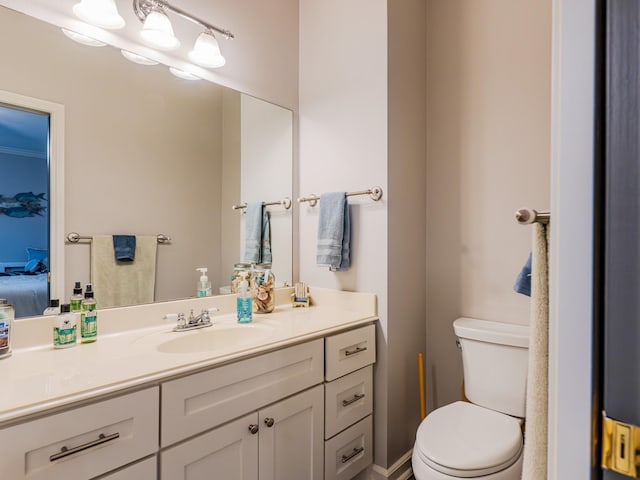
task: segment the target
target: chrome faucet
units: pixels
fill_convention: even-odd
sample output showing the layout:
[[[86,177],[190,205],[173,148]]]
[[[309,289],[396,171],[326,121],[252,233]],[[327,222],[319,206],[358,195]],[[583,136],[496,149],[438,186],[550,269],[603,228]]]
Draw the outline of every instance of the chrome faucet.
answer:
[[[189,318],[186,318],[184,313],[170,314],[165,315],[166,320],[167,319],[177,318],[177,323],[173,330],[173,331],[180,332],[203,328],[212,326],[214,324],[211,320],[210,314],[220,310],[216,307],[212,307],[207,309],[203,309],[199,315],[195,315],[193,309],[190,310]]]

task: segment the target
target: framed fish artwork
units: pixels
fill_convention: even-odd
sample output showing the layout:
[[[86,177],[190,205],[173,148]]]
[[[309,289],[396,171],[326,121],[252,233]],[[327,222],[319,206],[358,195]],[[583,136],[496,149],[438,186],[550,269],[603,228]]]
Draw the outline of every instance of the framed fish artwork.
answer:
[[[46,211],[46,206],[42,204],[47,202],[45,197],[45,193],[35,194],[32,192],[21,192],[10,197],[0,194],[0,215],[5,215],[14,218],[22,218],[38,216],[42,216],[43,212]]]

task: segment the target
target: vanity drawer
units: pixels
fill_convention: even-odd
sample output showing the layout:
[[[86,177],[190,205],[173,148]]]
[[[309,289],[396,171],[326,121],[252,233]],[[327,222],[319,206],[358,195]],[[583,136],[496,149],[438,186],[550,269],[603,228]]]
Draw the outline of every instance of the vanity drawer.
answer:
[[[348,480],[352,478],[365,468],[372,463],[373,458],[372,443],[372,417],[368,416],[348,429],[329,440],[325,441],[325,479],[329,480]]]
[[[158,445],[158,428],[159,402],[158,386],[145,390],[81,407],[0,430],[0,443],[2,450],[0,457],[0,470],[3,478],[14,480],[28,479],[32,480],[85,479],[94,477],[154,453]]]
[[[310,342],[234,363],[162,384],[161,443],[163,447],[226,422],[275,401],[323,382],[323,339]]]
[[[376,358],[375,343],[375,325],[369,325],[360,328],[326,338],[325,343],[326,365],[326,380],[330,381],[366,366],[374,363]]]
[[[157,472],[157,456],[152,457],[129,466],[118,471],[100,478],[100,480],[157,480],[158,477]]]
[[[325,438],[328,439],[357,421],[372,413],[373,409],[373,366],[369,366],[347,375],[325,385]]]

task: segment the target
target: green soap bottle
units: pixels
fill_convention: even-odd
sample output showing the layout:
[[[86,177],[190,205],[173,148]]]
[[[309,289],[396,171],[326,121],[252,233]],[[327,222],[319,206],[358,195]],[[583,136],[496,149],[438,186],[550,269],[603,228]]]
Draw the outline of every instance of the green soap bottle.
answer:
[[[96,301],[94,297],[92,284],[87,284],[85,291],[84,298],[82,302],[81,317],[81,343],[91,343],[97,341],[97,316]]]
[[[84,298],[80,281],[76,281],[73,290],[73,294],[70,298],[70,312],[80,312],[82,308],[82,302]]]

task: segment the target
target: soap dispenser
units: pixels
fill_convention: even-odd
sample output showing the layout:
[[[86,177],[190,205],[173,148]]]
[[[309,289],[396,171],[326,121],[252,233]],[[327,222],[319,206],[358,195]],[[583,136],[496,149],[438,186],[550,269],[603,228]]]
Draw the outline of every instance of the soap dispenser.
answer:
[[[249,288],[249,284],[248,280],[249,272],[243,272],[242,279],[238,285],[237,302],[237,319],[238,323],[252,323],[252,296]]]
[[[200,268],[196,268],[196,270],[201,272],[201,275],[197,285],[197,297],[207,297],[212,295],[211,283],[208,278],[206,274],[208,272],[208,268],[202,267]]]

